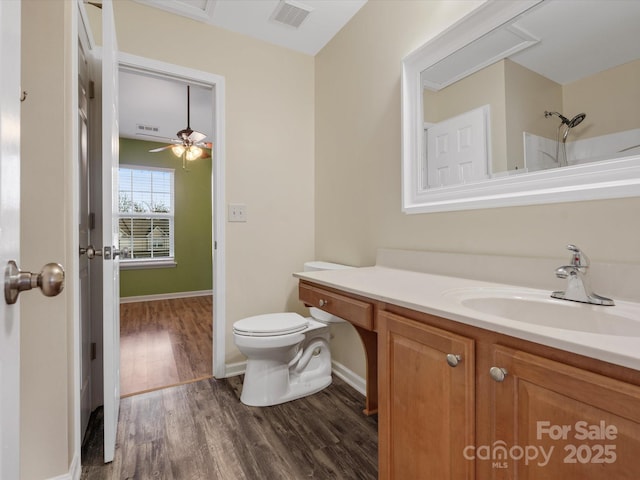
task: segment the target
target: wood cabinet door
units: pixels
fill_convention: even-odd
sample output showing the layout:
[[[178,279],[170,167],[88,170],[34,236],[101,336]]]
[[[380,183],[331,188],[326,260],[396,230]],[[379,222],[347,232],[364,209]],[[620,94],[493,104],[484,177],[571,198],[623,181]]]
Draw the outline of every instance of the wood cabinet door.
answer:
[[[388,312],[381,312],[379,318],[379,472],[379,479],[409,480],[430,479],[474,479],[474,461],[465,459],[463,453],[466,446],[474,444],[475,430],[475,404],[474,341]],[[455,367],[448,365],[447,354],[459,355],[460,359]]]
[[[496,345],[493,350],[494,365],[507,371],[504,381],[490,382],[492,399],[492,445],[476,447],[477,461],[490,462],[493,479],[546,480],[551,479],[574,480],[634,480],[640,478],[640,387],[534,355]]]

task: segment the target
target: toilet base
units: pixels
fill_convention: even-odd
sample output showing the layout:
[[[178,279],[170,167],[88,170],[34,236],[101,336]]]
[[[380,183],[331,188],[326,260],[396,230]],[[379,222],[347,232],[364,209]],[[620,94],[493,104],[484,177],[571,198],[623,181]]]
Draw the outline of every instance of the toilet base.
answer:
[[[261,407],[280,404],[319,392],[331,384],[331,360],[328,328],[324,327],[309,333],[300,349],[291,349],[279,357],[270,354],[268,358],[248,358],[241,398],[241,402],[247,405]]]
[[[291,383],[286,393],[282,396],[269,398],[262,393],[257,394],[249,389],[243,388],[240,401],[244,404],[249,406],[260,407],[272,406],[284,403],[308,396],[319,392],[329,386],[332,382],[332,378],[330,375],[327,377],[317,378],[311,381],[294,383]],[[246,375],[245,380],[246,383]]]

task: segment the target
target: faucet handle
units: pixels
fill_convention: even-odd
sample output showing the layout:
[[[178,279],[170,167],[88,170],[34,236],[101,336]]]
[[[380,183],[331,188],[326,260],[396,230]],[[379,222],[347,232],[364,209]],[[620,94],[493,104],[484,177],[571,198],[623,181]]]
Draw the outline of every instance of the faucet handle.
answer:
[[[589,267],[590,263],[589,259],[586,254],[582,251],[574,244],[567,245],[567,249],[572,252],[572,255],[569,262],[570,265],[580,268],[584,268]]]

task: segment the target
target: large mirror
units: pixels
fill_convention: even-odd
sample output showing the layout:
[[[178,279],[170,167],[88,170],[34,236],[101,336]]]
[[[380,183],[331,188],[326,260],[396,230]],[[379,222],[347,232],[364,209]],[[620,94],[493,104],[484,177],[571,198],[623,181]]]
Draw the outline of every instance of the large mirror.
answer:
[[[452,27],[403,59],[403,212],[412,213],[546,203],[640,195],[640,27],[640,2],[627,0],[540,0],[506,2],[498,0],[485,2]]]

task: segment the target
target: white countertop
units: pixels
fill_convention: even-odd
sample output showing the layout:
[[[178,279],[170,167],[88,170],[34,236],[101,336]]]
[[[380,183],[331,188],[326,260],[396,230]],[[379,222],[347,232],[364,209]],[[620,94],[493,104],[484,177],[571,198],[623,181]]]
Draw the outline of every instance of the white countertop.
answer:
[[[295,277],[333,288],[414,310],[434,315],[469,325],[583,355],[634,369],[640,371],[640,337],[597,334],[537,325],[511,320],[470,309],[444,294],[452,289],[471,288],[514,288],[539,293],[544,291],[510,285],[406,270],[381,266],[359,268],[295,273]],[[595,309],[638,308],[638,304],[616,300],[616,307],[605,307],[580,304],[584,309]]]

